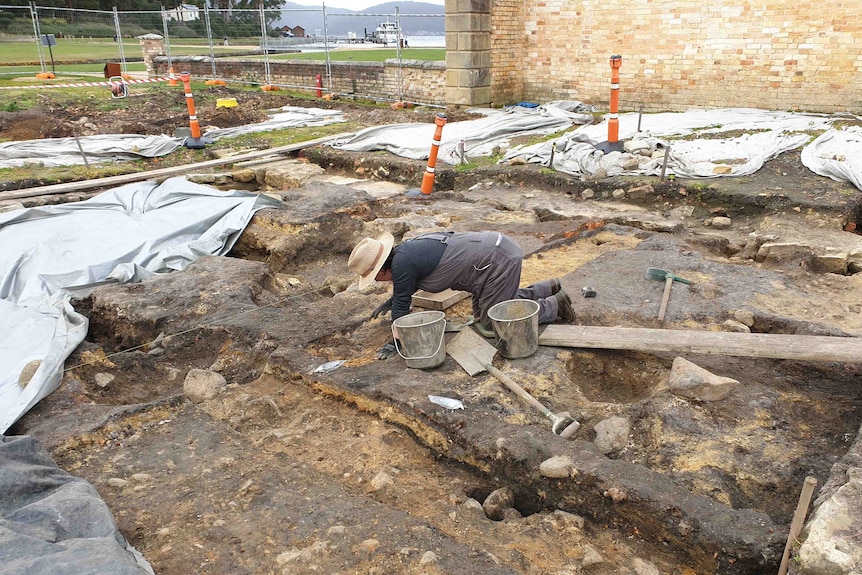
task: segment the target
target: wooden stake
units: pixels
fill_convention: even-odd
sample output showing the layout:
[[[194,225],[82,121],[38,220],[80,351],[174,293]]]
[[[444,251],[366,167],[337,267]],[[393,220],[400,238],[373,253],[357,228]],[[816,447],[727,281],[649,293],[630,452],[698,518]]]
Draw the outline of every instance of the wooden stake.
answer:
[[[810,476],[805,479],[798,504],[793,516],[790,526],[790,530],[778,572],[778,575],[786,575],[788,563],[792,547],[802,529],[814,489],[817,483],[816,479]]]

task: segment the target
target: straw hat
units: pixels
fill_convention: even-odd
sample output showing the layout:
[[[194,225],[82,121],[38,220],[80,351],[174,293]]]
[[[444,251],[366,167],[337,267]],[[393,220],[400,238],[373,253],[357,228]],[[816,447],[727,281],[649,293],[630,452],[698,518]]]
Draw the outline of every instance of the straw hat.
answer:
[[[349,258],[348,265],[349,270],[359,275],[358,285],[359,289],[363,289],[372,283],[386,260],[394,244],[394,238],[391,233],[386,232],[376,239],[364,238],[354,248]]]

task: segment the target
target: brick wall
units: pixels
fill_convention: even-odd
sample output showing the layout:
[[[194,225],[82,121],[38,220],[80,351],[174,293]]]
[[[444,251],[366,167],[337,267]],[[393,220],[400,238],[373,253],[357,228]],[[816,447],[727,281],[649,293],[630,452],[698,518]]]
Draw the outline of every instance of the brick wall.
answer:
[[[642,103],[645,110],[681,110],[694,107],[753,107],[787,110],[862,112],[862,21],[859,2],[842,0],[799,1],[757,0],[717,0],[713,3],[690,0],[495,0],[492,9],[492,101],[503,104],[521,100],[542,101],[557,99],[578,99],[606,109],[610,95],[610,55],[622,55],[620,110],[635,110]]]
[[[443,105],[445,101],[446,71],[444,62],[430,62],[403,60],[400,72],[396,59],[383,62],[331,62],[333,89],[337,94],[352,94],[358,97],[396,101],[400,99],[428,104]],[[295,60],[270,62],[270,76],[272,83],[290,89],[307,89],[311,92],[315,92],[316,76],[321,75],[325,94],[329,86],[325,63]],[[256,62],[218,59],[216,67],[219,78],[229,81],[262,84],[265,80],[264,62]],[[174,57],[173,62],[175,72],[189,72],[193,78],[212,78],[212,66],[210,61],[191,58]],[[167,58],[156,58],[156,65],[160,74],[167,73]]]

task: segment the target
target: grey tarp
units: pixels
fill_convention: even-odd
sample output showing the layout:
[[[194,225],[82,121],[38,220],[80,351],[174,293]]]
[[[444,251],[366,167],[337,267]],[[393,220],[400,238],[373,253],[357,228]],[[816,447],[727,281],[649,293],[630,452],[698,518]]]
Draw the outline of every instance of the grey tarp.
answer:
[[[803,145],[810,137],[810,131],[829,129],[837,117],[818,114],[805,114],[744,108],[694,110],[678,113],[672,112],[640,115],[635,113],[621,114],[619,118],[619,141],[640,140],[652,151],[662,151],[670,145],[667,173],[682,177],[699,178],[748,175],[760,169],[764,162],[783,152]],[[664,160],[631,153],[613,152],[605,154],[595,146],[607,141],[608,126],[606,122],[579,127],[557,140],[511,149],[500,162],[506,162],[516,157],[521,157],[532,163],[549,164],[554,146],[553,167],[565,173],[590,176],[603,172],[607,175],[659,175]]]
[[[111,134],[107,135],[80,136],[76,142],[76,138],[50,138],[0,143],[0,168],[5,168],[28,165],[38,165],[50,167],[81,164],[85,163],[81,150],[86,154],[87,162],[92,163],[159,157],[169,154],[182,144],[183,139],[164,136],[150,136],[127,134]]]
[[[4,432],[23,414],[60,384],[64,360],[85,337],[88,321],[70,306],[72,295],[83,296],[95,285],[108,281],[122,282],[138,280],[156,273],[180,270],[201,256],[227,254],[257,209],[280,206],[278,200],[242,191],[224,192],[174,177],[161,184],[146,182],[127,185],[81,202],[17,210],[0,215],[0,339],[0,434]]]
[[[249,124],[228,128],[213,128],[206,131],[203,136],[216,140],[227,137],[234,137],[238,135],[290,128],[297,128],[313,126],[323,126],[335,123],[345,122],[342,111],[299,107],[285,106],[276,110],[270,111],[270,116],[266,121],[254,124]]]
[[[804,165],[817,174],[829,177],[837,181],[849,181],[858,189],[862,190],[862,129],[858,126],[847,126],[840,129],[831,129],[821,135],[803,149],[801,158]]]
[[[490,156],[495,147],[504,148],[509,145],[509,139],[516,136],[548,134],[569,128],[575,124],[584,124],[592,121],[592,115],[570,111],[578,108],[578,102],[555,102],[535,108],[516,106],[503,110],[473,110],[488,115],[479,119],[447,123],[443,128],[437,160],[450,164],[458,164],[460,160],[460,144],[464,141],[465,155],[469,157]],[[428,123],[408,123],[375,127],[362,130],[347,140],[333,143],[334,148],[347,151],[362,151],[385,150],[399,156],[419,160],[428,159],[436,126]]]
[[[92,485],[59,469],[50,456],[31,436],[6,437],[0,436],[0,561],[0,575],[152,575],[153,571],[147,562],[124,538],[117,529],[110,511]]]

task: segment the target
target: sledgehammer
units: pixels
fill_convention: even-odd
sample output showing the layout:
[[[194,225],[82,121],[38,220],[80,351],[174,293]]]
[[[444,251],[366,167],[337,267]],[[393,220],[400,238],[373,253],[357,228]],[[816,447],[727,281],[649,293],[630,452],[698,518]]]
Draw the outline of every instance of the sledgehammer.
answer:
[[[665,281],[665,286],[658,316],[658,319],[661,323],[664,319],[670,295],[672,283],[675,281],[689,285],[695,282],[674,275],[667,271],[656,268],[648,268],[646,274],[647,279]]]

